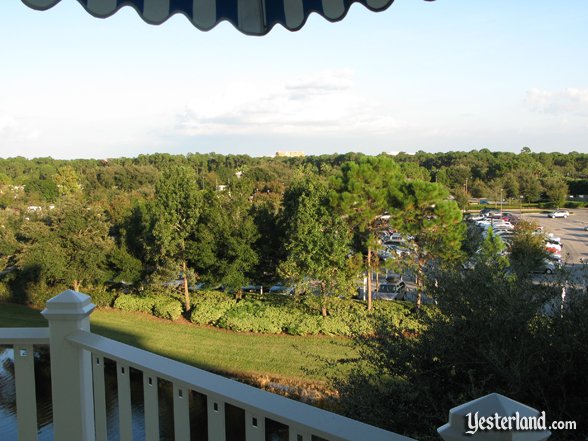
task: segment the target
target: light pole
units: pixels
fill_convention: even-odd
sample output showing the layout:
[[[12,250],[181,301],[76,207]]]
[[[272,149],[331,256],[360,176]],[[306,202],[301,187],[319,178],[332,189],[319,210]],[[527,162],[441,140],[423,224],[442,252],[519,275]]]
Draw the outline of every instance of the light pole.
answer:
[[[500,192],[500,213],[502,217],[503,211],[503,190],[501,187]]]

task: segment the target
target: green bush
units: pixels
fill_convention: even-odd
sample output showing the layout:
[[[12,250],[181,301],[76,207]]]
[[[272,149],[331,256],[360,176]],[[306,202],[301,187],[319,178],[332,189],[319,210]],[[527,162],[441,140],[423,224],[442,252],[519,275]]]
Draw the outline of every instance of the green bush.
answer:
[[[276,306],[267,305],[260,301],[243,301],[238,303],[232,308],[227,311],[218,321],[218,325],[223,328],[239,332],[272,333],[277,334],[283,331],[285,326],[285,322],[284,318],[287,312]]]
[[[193,307],[190,317],[191,322],[198,324],[207,324],[238,332],[271,333],[285,333],[293,335],[314,335],[318,334],[348,336],[374,334],[377,322],[383,318],[389,319],[407,332],[412,333],[420,332],[421,326],[413,310],[415,306],[405,302],[374,302],[374,311],[368,314],[366,302],[336,298],[328,298],[328,316],[323,318],[321,314],[321,299],[315,296],[292,297],[269,295],[253,295],[239,301],[227,294],[219,292],[200,292],[192,298]]]
[[[145,313],[152,314],[153,309],[155,302],[155,298],[135,295],[129,294],[121,294],[114,302],[114,307],[121,310],[131,312],[141,312]]]
[[[286,330],[287,333],[293,335],[315,335],[321,333],[321,321],[323,320],[322,316],[317,314],[311,315],[307,313],[300,312],[300,313],[296,318],[296,320],[291,320]]]
[[[348,322],[340,316],[333,315],[322,318],[321,324],[321,333],[328,335],[353,336],[353,334]]]
[[[112,307],[119,293],[113,290],[108,290],[103,287],[97,287],[95,288],[83,289],[84,293],[90,296],[94,304],[99,307]]]
[[[136,312],[141,312],[151,314],[157,317],[172,320],[176,320],[182,315],[183,309],[181,302],[173,298],[162,296],[142,296],[130,294],[120,294],[114,302],[114,307],[123,311]]]
[[[415,305],[408,302],[394,302],[387,301],[383,302],[374,302],[373,328],[377,328],[377,323],[383,320],[405,333],[419,333],[424,330],[424,326],[422,318],[424,316],[430,317],[436,308],[431,306],[423,307],[419,311],[415,311]]]
[[[358,300],[351,300],[335,298],[330,300],[329,318],[337,320],[331,320],[332,323],[324,323],[323,325],[325,332],[333,333],[340,329],[341,335],[369,334],[373,332],[373,317],[368,312],[366,303]],[[391,303],[389,302],[374,302],[374,308],[376,308],[378,303]]]
[[[176,320],[182,315],[183,309],[181,302],[175,299],[161,296],[154,298],[153,311],[153,315],[157,317],[172,320]]]
[[[191,322],[198,324],[215,324],[224,315],[226,311],[235,306],[236,302],[233,297],[221,292],[208,291],[204,291],[198,293],[192,297],[192,304],[193,308],[190,317]]]
[[[569,208],[573,209],[576,208],[580,208],[587,207],[588,205],[588,203],[587,202],[575,201],[566,201],[564,205],[565,208]]]
[[[10,302],[13,300],[13,296],[11,291],[10,288],[7,283],[1,282],[0,283],[0,302]]]

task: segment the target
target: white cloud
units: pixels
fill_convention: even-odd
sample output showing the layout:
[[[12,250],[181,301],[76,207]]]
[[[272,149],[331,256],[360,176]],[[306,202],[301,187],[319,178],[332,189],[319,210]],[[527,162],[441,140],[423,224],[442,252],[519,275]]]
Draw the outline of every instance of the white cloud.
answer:
[[[301,77],[278,80],[264,79],[235,82],[226,86],[222,91],[202,91],[193,98],[183,114],[178,117],[178,128],[181,134],[191,136],[218,134],[294,134],[347,134],[355,132],[374,133],[390,133],[404,124],[386,111],[383,104],[368,99],[359,92],[356,85],[353,72],[347,69],[322,71]]]
[[[13,116],[0,114],[0,137],[4,143],[8,142],[25,140],[32,140],[38,138],[39,134],[38,130],[29,127],[24,123]]]
[[[525,102],[531,110],[544,113],[555,114],[564,114],[569,113],[583,116],[588,115],[588,89],[570,88],[554,91],[550,91],[533,88],[527,91]]]

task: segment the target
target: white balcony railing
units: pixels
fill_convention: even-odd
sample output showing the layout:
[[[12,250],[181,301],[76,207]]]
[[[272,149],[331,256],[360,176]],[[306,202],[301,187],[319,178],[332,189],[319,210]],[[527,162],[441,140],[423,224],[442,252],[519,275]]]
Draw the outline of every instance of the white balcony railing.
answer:
[[[411,441],[409,438],[374,427],[219,376],[95,334],[90,332],[89,316],[94,308],[89,296],[73,291],[66,291],[48,301],[43,313],[49,324],[49,328],[0,328],[0,344],[14,346],[14,357],[19,441],[37,441],[37,429],[33,345],[49,344],[50,348],[54,439],[58,441],[107,441],[107,414],[105,394],[104,358],[116,361],[120,441],[131,441],[133,437],[130,383],[130,367],[141,371],[143,375],[145,434],[147,441],[160,440],[157,380],[168,380],[173,386],[173,408],[174,436],[177,441],[190,439],[189,395],[193,390],[206,396],[208,441],[226,441],[225,403],[244,409],[246,441],[262,441],[266,439],[266,418],[288,426],[288,441],[330,440]]]
[[[200,432],[207,430],[208,441],[233,441],[226,432],[227,422],[224,405],[231,405],[243,410],[246,441],[263,441],[267,439],[265,422],[274,421],[287,427],[288,441],[338,441],[342,440],[381,441],[414,441],[407,437],[393,433],[252,387],[95,334],[90,332],[89,316],[94,308],[89,296],[73,291],[66,291],[48,301],[42,313],[48,321],[49,328],[0,328],[0,345],[13,345],[14,356],[18,441],[36,441],[38,431],[34,363],[34,345],[49,345],[50,352],[54,441],[108,441],[104,360],[108,358],[116,363],[119,433],[113,437],[122,441],[133,441],[130,368],[142,371],[143,378],[145,441],[160,441],[158,383],[161,378],[173,384],[173,429],[175,441],[188,441],[191,437],[189,402],[192,390],[206,396],[206,427],[194,428]],[[464,434],[464,425],[466,413],[480,412],[482,416],[519,414],[525,416],[537,416],[536,410],[498,394],[491,394],[452,409],[448,423],[437,430],[444,441],[458,441],[522,439],[533,441],[545,441],[551,434],[548,430],[520,433],[499,431],[479,433],[475,436]]]

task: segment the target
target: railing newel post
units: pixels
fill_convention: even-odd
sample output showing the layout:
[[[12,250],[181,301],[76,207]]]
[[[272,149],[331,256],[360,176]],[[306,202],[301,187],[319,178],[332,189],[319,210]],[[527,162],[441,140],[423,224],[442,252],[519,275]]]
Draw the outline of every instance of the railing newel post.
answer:
[[[492,393],[487,395],[453,408],[449,412],[449,422],[436,430],[444,441],[467,441],[481,439],[488,441],[546,441],[552,433],[548,430],[517,431],[515,427],[510,430],[478,430],[477,424],[469,424],[476,423],[477,417],[490,418],[496,416],[508,418],[516,415],[525,418],[536,418],[541,414],[535,409],[497,393]]]
[[[75,331],[90,331],[89,316],[95,307],[89,296],[72,290],[67,290],[48,300],[42,314],[48,321],[49,325],[54,434],[55,440],[66,441],[94,441],[95,437],[91,353],[67,341],[67,337]]]

